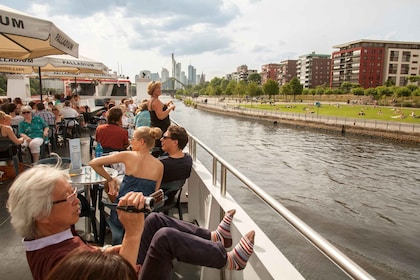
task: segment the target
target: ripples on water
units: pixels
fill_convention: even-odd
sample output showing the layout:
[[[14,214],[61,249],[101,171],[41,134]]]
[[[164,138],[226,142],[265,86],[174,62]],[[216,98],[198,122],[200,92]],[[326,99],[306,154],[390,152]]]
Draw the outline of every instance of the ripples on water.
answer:
[[[295,209],[304,221],[329,239],[348,249],[359,253],[390,270],[397,270],[401,275],[395,279],[414,279],[420,277],[420,220],[418,216],[420,208],[420,147],[395,144],[382,141],[331,134],[287,126],[275,125],[269,121],[234,118],[192,109],[177,103],[177,109],[171,117],[268,193],[290,209]],[[320,220],[325,221],[334,228],[319,225]]]

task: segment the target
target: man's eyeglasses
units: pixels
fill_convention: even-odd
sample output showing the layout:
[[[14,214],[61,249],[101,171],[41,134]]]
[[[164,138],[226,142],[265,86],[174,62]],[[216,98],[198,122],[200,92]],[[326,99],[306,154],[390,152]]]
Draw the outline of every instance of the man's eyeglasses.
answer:
[[[167,138],[172,139],[171,136],[164,135],[160,138],[165,139],[169,139]]]
[[[52,204],[58,204],[63,202],[67,202],[71,204],[75,199],[77,195],[77,191],[78,191],[77,187],[75,187],[72,193],[68,195],[65,199],[54,201],[53,200]]]

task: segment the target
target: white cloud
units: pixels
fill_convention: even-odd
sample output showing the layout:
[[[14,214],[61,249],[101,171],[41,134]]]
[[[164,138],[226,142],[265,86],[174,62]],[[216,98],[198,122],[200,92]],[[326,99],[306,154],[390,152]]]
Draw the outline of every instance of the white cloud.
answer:
[[[413,0],[402,0],[397,2],[389,0],[376,1],[356,0],[352,1],[302,0],[201,0],[148,1],[142,0],[102,0],[84,1],[82,5],[76,1],[62,0],[58,1],[38,0],[27,1],[19,0],[4,0],[2,4],[35,16],[47,19],[52,21],[80,44],[80,54],[102,62],[115,71],[121,71],[132,79],[142,70],[160,72],[162,67],[171,69],[171,53],[174,52],[177,62],[182,62],[182,71],[187,71],[187,65],[191,63],[197,69],[197,73],[204,73],[208,79],[235,71],[237,66],[247,64],[250,68],[260,70],[262,65],[268,63],[277,63],[285,59],[295,59],[299,56],[314,51],[318,53],[332,53],[334,45],[361,39],[420,41],[420,18],[418,14],[420,2]]]

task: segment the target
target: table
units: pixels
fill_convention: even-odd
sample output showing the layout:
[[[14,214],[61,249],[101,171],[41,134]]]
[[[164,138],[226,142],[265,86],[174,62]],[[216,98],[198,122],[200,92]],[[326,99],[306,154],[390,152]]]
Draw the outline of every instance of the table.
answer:
[[[70,184],[78,186],[83,186],[85,194],[86,199],[91,206],[92,201],[90,191],[94,184],[104,183],[107,180],[95,172],[95,171],[92,167],[88,166],[83,166],[80,172],[74,174],[73,175],[69,169],[70,180]],[[92,241],[92,235],[90,221],[90,217],[85,219],[85,229],[84,238],[88,241]],[[104,167],[107,172],[110,176],[114,178],[118,175],[118,171],[112,168]],[[96,205],[94,205],[95,211],[96,209]]]

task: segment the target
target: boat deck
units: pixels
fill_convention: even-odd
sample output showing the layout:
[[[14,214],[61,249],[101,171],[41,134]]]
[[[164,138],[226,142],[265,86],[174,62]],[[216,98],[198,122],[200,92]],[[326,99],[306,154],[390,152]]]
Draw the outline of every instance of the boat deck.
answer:
[[[4,181],[0,186],[0,235],[2,260],[0,263],[0,273],[2,279],[32,279],[30,270],[26,260],[25,251],[22,242],[22,238],[18,235],[16,233],[10,223],[10,217],[6,207],[6,202],[8,198],[8,190],[13,181],[13,180]],[[200,268],[195,266],[176,262],[178,261],[174,260],[174,271],[172,279],[192,279],[190,280],[200,279]],[[83,134],[81,140],[82,156],[82,160],[85,165],[90,161],[89,147],[89,139],[88,135]],[[62,156],[68,156],[68,147],[59,147],[56,152]],[[84,230],[84,218],[80,218],[79,222],[75,225],[77,230]],[[184,220],[188,221],[187,205],[183,205]],[[104,242],[108,244],[112,234],[108,231]],[[169,214],[177,218],[177,212],[175,208]],[[24,157],[23,161],[28,163],[29,159]]]

